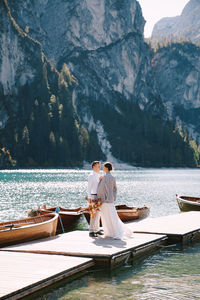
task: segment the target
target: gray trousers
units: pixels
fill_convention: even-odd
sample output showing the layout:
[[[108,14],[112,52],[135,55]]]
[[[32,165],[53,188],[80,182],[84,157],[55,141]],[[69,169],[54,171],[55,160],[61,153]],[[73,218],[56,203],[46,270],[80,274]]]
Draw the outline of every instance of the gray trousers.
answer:
[[[100,211],[99,211],[95,213],[94,218],[92,218],[90,217],[89,233],[90,232],[98,232],[100,229]],[[97,196],[96,195],[92,195],[92,198],[90,199],[95,200],[97,199]]]

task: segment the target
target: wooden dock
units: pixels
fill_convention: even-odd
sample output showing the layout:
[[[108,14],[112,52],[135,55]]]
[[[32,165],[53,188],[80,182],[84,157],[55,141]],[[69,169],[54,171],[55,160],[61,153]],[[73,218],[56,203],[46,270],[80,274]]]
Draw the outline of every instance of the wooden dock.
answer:
[[[21,244],[2,248],[2,250],[6,251],[17,252],[22,252],[46,254],[66,255],[70,256],[85,257],[94,259],[95,263],[103,265],[107,267],[112,267],[131,257],[138,255],[142,255],[148,251],[155,249],[166,241],[167,237],[165,235],[143,234],[138,233],[134,234],[132,238],[125,240],[119,240],[97,237],[99,238],[92,238],[88,236],[88,231],[74,231],[68,233],[57,235],[57,236]]]
[[[87,231],[75,231],[48,238],[2,248],[0,250],[0,299],[15,300],[32,293],[56,282],[88,268],[94,265],[101,265],[101,267],[113,267],[131,258],[136,259],[148,252],[156,249],[164,244],[183,243],[188,241],[200,239],[200,212],[190,212],[156,218],[148,218],[144,220],[127,224],[132,229],[134,233],[132,238],[125,240],[117,240],[104,238],[100,237],[96,238],[90,238]]]
[[[13,300],[19,299],[23,297],[39,290],[47,286],[51,285],[60,280],[73,275],[79,272],[89,268],[94,265],[93,259],[72,257],[67,256],[51,255],[25,253],[13,252],[8,252],[2,251],[0,254],[0,299]]]
[[[190,240],[196,241],[200,239],[200,212],[195,211],[187,212],[162,217],[154,218],[149,218],[142,220],[139,222],[133,222],[125,225],[131,227],[134,232],[144,233],[149,234],[162,234],[167,235],[169,244],[174,243],[184,243]]]

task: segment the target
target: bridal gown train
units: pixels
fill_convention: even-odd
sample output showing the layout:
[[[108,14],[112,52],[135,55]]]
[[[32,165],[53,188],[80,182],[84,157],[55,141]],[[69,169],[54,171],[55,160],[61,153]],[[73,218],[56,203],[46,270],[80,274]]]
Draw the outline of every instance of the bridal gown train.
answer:
[[[102,203],[101,210],[101,216],[102,224],[104,231],[104,237],[108,237],[116,239],[121,239],[130,238],[133,234],[132,230],[122,222],[117,213],[114,203]]]

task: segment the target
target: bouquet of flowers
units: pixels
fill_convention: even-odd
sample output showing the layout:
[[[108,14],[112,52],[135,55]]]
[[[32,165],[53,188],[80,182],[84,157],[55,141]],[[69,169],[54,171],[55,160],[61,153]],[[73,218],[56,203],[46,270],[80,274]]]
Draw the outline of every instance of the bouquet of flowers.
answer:
[[[99,211],[100,211],[101,204],[101,200],[100,198],[96,200],[92,200],[89,202],[89,206],[88,208],[91,218],[94,218],[96,212]]]

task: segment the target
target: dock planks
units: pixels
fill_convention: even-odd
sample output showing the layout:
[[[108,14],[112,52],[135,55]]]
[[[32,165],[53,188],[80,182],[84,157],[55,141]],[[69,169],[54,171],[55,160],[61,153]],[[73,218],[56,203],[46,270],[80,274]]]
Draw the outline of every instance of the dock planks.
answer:
[[[156,248],[158,244],[163,243],[166,239],[165,235],[138,234],[133,234],[133,238],[125,240],[117,240],[106,238],[92,238],[88,236],[88,231],[75,231],[48,238],[42,240],[34,241],[22,244],[2,248],[1,250],[12,251],[17,252],[15,251],[34,253],[65,255],[93,258],[96,263],[100,262],[108,266],[112,266],[117,264],[127,256],[134,255],[137,251],[137,253],[146,251],[150,248]]]
[[[162,234],[167,235],[169,243],[174,242],[183,242],[189,239],[200,239],[200,212],[194,211],[186,212],[173,215],[166,216],[155,218],[149,218],[142,220],[139,222],[133,222],[128,224],[127,226],[131,227],[134,232],[137,232],[149,234]]]
[[[0,250],[0,299],[15,300],[32,293],[54,283],[59,280],[72,275],[90,267],[95,264],[108,267],[112,267],[117,265],[131,257],[136,258],[151,250],[155,249],[164,243],[182,242],[193,239],[200,239],[200,212],[187,212],[178,214],[156,218],[150,218],[136,222],[125,224],[134,230],[133,238],[123,240],[105,239],[101,237],[97,238],[90,238],[87,231],[75,231],[48,238],[2,248]]]
[[[24,296],[34,292],[54,283],[59,280],[63,279],[88,268],[94,265],[92,259],[85,258],[81,258],[65,256],[37,254],[26,253],[12,252],[8,252],[0,251],[0,299],[12,300],[19,299]]]

